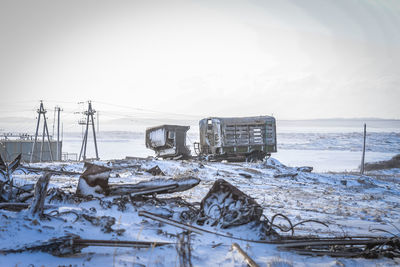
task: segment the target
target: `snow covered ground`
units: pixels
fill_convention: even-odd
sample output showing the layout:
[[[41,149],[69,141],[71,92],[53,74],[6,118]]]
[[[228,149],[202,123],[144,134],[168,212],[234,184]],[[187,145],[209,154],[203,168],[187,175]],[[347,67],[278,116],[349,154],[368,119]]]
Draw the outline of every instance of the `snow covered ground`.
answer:
[[[60,213],[59,217],[48,220],[31,220],[26,211],[16,212],[0,210],[0,249],[11,248],[73,233],[87,239],[164,241],[176,242],[176,235],[183,230],[139,216],[139,211],[146,211],[170,217],[178,221],[182,220],[182,211],[187,211],[187,207],[178,202],[164,198],[181,197],[188,202],[198,205],[217,179],[224,179],[255,199],[263,207],[265,216],[270,219],[274,214],[280,213],[286,216],[294,223],[309,219],[313,219],[329,224],[328,228],[318,223],[308,223],[296,227],[295,235],[341,236],[352,235],[391,235],[374,229],[382,229],[399,236],[400,220],[400,169],[396,169],[368,172],[363,176],[357,174],[361,159],[362,141],[362,124],[357,121],[321,122],[313,121],[308,123],[295,121],[278,123],[278,151],[268,163],[217,163],[189,161],[175,161],[148,159],[129,160],[125,164],[126,168],[120,168],[112,172],[110,183],[134,183],[154,178],[146,170],[158,165],[168,177],[192,175],[201,179],[201,183],[193,189],[184,192],[165,195],[144,202],[126,203],[118,198],[107,197],[77,202],[68,194],[63,201],[55,199],[51,200],[51,194],[45,202],[58,206],[45,212]],[[400,259],[354,259],[302,256],[295,253],[278,250],[276,246],[234,239],[238,237],[257,241],[260,237],[257,230],[246,225],[222,230],[207,225],[203,228],[233,237],[229,238],[207,234],[191,234],[192,260],[193,266],[247,266],[242,257],[230,246],[236,242],[260,266],[399,266]],[[67,257],[57,257],[41,252],[28,252],[0,255],[0,266],[180,266],[175,244],[148,249],[93,247],[84,248],[82,253]],[[154,152],[145,148],[144,131],[134,132],[102,131],[99,135],[99,152],[103,165],[113,166],[111,159],[122,159],[126,156],[146,157],[153,156]],[[366,162],[387,160],[400,152],[400,133],[399,122],[391,123],[379,120],[368,128]],[[50,190],[58,188],[65,192],[75,192],[79,176],[54,175],[50,182]],[[94,225],[81,216],[77,218],[71,210],[78,214],[86,214],[90,216],[109,216],[116,219],[110,230],[106,230],[100,225]],[[81,144],[81,133],[64,135],[63,152],[79,153]],[[32,164],[37,167],[62,168],[67,171],[83,172],[83,163]],[[40,175],[18,171],[14,175],[16,184],[35,183]],[[190,146],[198,139],[196,126],[192,126],[187,141]],[[300,166],[312,166],[315,170],[310,173],[296,170]],[[94,150],[89,136],[89,158]],[[286,220],[278,220],[279,225],[287,225]],[[272,164],[280,161],[288,167]],[[279,234],[289,235],[278,230]]]
[[[124,168],[113,171],[109,183],[132,183],[152,179],[152,175],[144,171],[158,165],[167,177],[191,175],[201,178],[201,183],[196,187],[184,192],[167,195],[158,195],[158,199],[121,204],[117,198],[107,197],[87,201],[59,200],[50,201],[50,196],[45,202],[59,207],[46,210],[47,214],[55,209],[60,212],[69,210],[94,216],[110,216],[116,219],[111,232],[104,231],[104,227],[94,225],[80,216],[76,222],[76,216],[72,213],[66,213],[50,220],[30,220],[26,211],[16,212],[0,210],[0,231],[1,249],[10,248],[72,233],[88,239],[104,239],[162,241],[176,242],[176,234],[182,233],[181,229],[138,216],[138,212],[143,210],[170,217],[178,221],[182,220],[181,213],[188,208],[176,202],[161,199],[169,197],[180,197],[191,203],[199,203],[217,179],[224,179],[255,199],[263,207],[265,217],[270,218],[277,213],[285,215],[294,223],[308,219],[313,219],[326,223],[329,227],[314,223],[309,223],[296,227],[295,235],[341,236],[350,235],[376,235],[391,236],[387,233],[372,231],[372,229],[382,229],[398,235],[400,226],[400,169],[370,172],[363,176],[349,173],[312,173],[299,171],[295,168],[281,166],[277,160],[271,159],[267,163],[217,163],[188,161],[148,160],[137,160],[125,161]],[[203,226],[203,228],[225,234],[232,238],[223,237],[210,234],[191,234],[192,255],[191,259],[194,266],[247,266],[242,256],[230,248],[235,241],[259,266],[399,266],[400,259],[354,259],[302,256],[292,252],[280,251],[273,245],[236,240],[236,236],[254,241],[259,239],[259,232],[247,225],[225,229]],[[82,253],[69,257],[57,257],[41,252],[28,252],[0,255],[0,266],[180,266],[175,244],[148,249],[93,247],[84,248]],[[59,188],[66,192],[75,192],[78,178],[59,175],[54,175],[50,182],[50,188]],[[82,172],[83,163],[60,163],[46,164],[42,163],[35,166]],[[17,171],[14,176],[17,184],[34,183],[40,175]],[[114,163],[105,161],[102,164],[112,167]],[[286,220],[279,220],[278,224],[287,225]],[[282,235],[290,234],[278,231]]]
[[[326,126],[321,122],[311,121],[317,125],[308,125],[300,121],[286,122],[281,126],[278,121],[277,137],[278,151],[272,156],[289,166],[308,165],[313,166],[315,171],[321,172],[338,171],[353,171],[359,169],[361,160],[363,136],[362,131],[362,124],[355,128],[354,123],[347,125],[348,121],[331,122]],[[99,154],[102,159],[120,159],[129,156],[143,157],[154,156],[154,151],[145,147],[144,130],[140,132],[131,132],[105,131],[98,134]],[[366,162],[371,162],[387,160],[400,153],[400,124],[397,120],[396,123],[384,124],[379,120],[380,124],[367,128]],[[70,133],[65,135],[63,146],[63,151],[67,152],[80,153],[82,138],[80,133]],[[198,126],[192,125],[188,133],[187,144],[193,153],[193,143],[198,141]],[[94,144],[89,134],[88,152],[90,157],[94,157]]]

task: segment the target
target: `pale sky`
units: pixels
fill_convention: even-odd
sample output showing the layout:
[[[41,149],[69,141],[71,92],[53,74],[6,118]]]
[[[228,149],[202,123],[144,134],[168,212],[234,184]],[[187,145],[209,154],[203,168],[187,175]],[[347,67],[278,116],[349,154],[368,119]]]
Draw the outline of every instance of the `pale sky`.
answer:
[[[273,115],[280,119],[345,118],[372,117],[400,119],[400,1],[310,0],[211,1],[199,0],[173,1],[84,1],[0,1],[0,116],[12,116],[26,107],[27,112],[37,106],[40,99],[63,105],[89,100],[141,109],[199,116],[234,116]],[[107,110],[116,111],[110,104]]]

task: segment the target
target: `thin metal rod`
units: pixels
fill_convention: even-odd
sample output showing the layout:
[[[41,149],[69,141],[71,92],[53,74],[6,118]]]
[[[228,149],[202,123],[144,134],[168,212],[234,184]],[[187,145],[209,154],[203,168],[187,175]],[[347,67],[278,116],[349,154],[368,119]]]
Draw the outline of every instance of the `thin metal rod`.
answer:
[[[146,248],[152,247],[156,247],[166,245],[175,244],[173,243],[167,242],[145,241],[131,241],[109,240],[101,240],[81,239],[77,239],[73,240],[74,244],[88,246],[108,246],[125,247]]]
[[[171,219],[164,218],[156,214],[151,213],[146,211],[139,211],[139,216],[143,216],[151,219],[165,223],[173,226],[187,230],[195,233],[202,234],[204,233],[204,230],[198,229],[198,228],[187,224],[181,223]]]
[[[232,248],[237,250],[244,258],[248,266],[253,267],[259,267],[259,265],[250,258],[246,252],[242,250],[240,246],[236,243],[233,243],[232,246]]]
[[[147,188],[139,189],[138,191],[130,193],[131,198],[132,197],[142,195],[155,193],[162,192],[167,190],[171,190],[177,188],[178,188],[179,185],[177,184],[170,184],[172,185],[160,186],[152,188]]]

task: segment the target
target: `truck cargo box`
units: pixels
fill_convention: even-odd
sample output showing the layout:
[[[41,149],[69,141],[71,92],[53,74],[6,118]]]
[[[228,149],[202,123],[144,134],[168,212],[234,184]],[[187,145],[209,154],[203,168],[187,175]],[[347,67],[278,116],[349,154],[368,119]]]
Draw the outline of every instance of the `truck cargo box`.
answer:
[[[272,152],[277,152],[276,129],[276,122],[274,117],[268,116],[261,116],[257,117],[226,118],[212,117],[203,119],[199,122],[200,132],[200,136],[199,151],[201,155],[212,155],[221,158],[235,158],[239,160],[248,160],[261,159],[266,156],[270,156]]]

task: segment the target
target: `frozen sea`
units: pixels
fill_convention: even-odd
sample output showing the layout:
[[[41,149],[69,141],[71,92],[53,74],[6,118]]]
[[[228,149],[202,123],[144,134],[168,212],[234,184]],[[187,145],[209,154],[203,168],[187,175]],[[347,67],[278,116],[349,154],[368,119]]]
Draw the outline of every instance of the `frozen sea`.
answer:
[[[358,171],[361,160],[363,137],[363,124],[367,123],[366,162],[386,160],[400,153],[400,120],[343,120],[339,120],[277,121],[277,132],[278,152],[272,156],[288,166],[312,166],[316,172],[341,171]],[[130,131],[121,131],[103,130],[98,133],[98,145],[100,158],[104,160],[111,159],[120,159],[129,156],[143,157],[154,156],[154,152],[145,147],[144,128],[156,125],[142,125],[142,127],[131,127],[136,130]],[[82,133],[64,133],[63,152],[75,153],[79,155],[82,139]],[[187,143],[193,154],[193,143],[198,141],[198,125],[189,124],[191,128],[188,134]],[[89,134],[88,157],[94,157],[94,146],[91,134]]]

